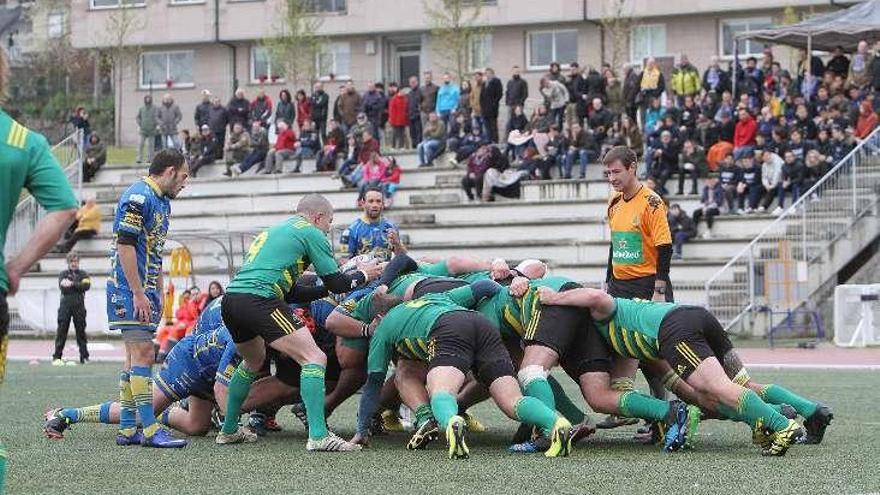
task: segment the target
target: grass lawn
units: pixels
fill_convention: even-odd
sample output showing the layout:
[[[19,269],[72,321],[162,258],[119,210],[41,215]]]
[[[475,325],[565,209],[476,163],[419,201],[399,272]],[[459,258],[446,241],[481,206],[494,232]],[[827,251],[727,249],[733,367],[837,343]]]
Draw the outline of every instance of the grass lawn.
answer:
[[[133,147],[124,147],[108,146],[107,153],[107,166],[129,166],[135,164],[136,154],[136,149]]]
[[[115,395],[117,366],[105,363],[73,368],[57,368],[13,363],[0,392],[0,437],[8,447],[10,470],[7,477],[7,494],[24,494],[215,493],[288,494],[297,493],[500,494],[605,494],[699,494],[858,494],[880,492],[880,418],[877,407],[880,372],[785,371],[752,373],[758,381],[780,383],[811,397],[820,397],[835,409],[836,417],[821,446],[794,446],[785,458],[761,458],[745,425],[714,421],[701,425],[697,450],[665,455],[657,447],[641,446],[630,440],[634,427],[605,431],[578,445],[570,458],[547,459],[542,456],[507,454],[506,445],[516,426],[486,402],[471,410],[490,428],[488,433],[470,435],[471,459],[464,461],[448,461],[441,441],[418,453],[404,450],[407,435],[397,434],[375,439],[371,450],[346,454],[310,454],[305,451],[305,432],[286,408],[277,417],[286,431],[262,439],[255,445],[215,446],[212,436],[197,438],[184,451],[165,451],[115,446],[112,426],[86,424],[74,425],[60,442],[45,439],[40,429],[43,410],[56,405],[76,406],[99,402]],[[352,434],[356,403],[351,399],[331,417],[331,426],[344,436]]]

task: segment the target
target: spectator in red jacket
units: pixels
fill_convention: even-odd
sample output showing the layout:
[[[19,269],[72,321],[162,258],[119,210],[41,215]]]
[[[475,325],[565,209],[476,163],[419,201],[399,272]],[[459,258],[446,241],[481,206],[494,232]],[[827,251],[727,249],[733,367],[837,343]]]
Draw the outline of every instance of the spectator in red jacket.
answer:
[[[755,142],[758,128],[757,123],[751,115],[745,108],[740,108],[738,116],[738,121],[735,126],[734,139],[734,159],[739,160],[745,155],[754,152]]]
[[[299,130],[302,130],[305,122],[311,120],[311,105],[309,100],[304,91],[301,89],[295,93],[296,111],[296,122]]]
[[[264,128],[268,128],[269,120],[273,112],[273,104],[271,98],[267,95],[263,89],[260,89],[257,96],[250,102],[251,122],[259,121]]]
[[[388,104],[388,113],[389,123],[392,128],[392,136],[391,147],[395,149],[401,149],[406,148],[406,130],[409,124],[408,109],[408,98],[398,88],[397,83],[390,83],[389,88],[390,98]]]
[[[868,137],[877,125],[878,123],[878,115],[873,111],[872,106],[870,101],[866,100],[861,103],[859,116],[857,120],[854,135],[857,140],[862,140]]]
[[[270,149],[266,157],[264,174],[281,173],[283,168],[282,162],[293,157],[299,144],[294,132],[284,120],[276,122],[278,133],[274,148]]]

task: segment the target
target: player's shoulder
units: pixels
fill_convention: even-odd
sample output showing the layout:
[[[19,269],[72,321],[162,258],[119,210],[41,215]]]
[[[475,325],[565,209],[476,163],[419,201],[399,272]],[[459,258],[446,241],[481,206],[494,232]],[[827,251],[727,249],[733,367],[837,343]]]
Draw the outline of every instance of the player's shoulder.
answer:
[[[124,191],[120,197],[120,203],[126,203],[143,206],[154,199],[154,195],[152,190],[142,178],[131,185]]]
[[[651,189],[647,187],[643,187],[639,194],[640,197],[649,208],[656,209],[661,208],[664,204],[663,199],[656,192]]]

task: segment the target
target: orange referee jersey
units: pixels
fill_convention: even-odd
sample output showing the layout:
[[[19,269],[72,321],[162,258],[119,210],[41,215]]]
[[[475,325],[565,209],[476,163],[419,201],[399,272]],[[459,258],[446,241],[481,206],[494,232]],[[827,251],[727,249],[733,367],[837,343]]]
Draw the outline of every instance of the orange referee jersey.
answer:
[[[657,246],[672,244],[667,215],[667,208],[661,197],[647,187],[642,186],[635,196],[628,200],[623,199],[623,193],[616,193],[609,199],[608,215],[611,232],[612,252],[612,267],[614,279],[625,280],[656,275],[658,255]]]

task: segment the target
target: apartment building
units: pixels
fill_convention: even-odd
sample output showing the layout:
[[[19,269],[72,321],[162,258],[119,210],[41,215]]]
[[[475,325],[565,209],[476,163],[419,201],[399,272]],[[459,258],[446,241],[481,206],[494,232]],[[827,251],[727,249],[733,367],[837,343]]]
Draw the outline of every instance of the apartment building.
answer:
[[[261,87],[274,98],[287,84],[277,72],[260,41],[277,31],[279,8],[284,0],[73,0],[70,24],[73,45],[82,48],[99,48],[108,44],[122,9],[136,21],[125,42],[140,48],[137,62],[126,69],[120,88],[123,106],[116,111],[123,124],[123,142],[134,143],[137,135],[134,119],[144,95],[170,93],[185,112],[184,127],[193,127],[192,113],[204,88],[228,101],[236,85],[252,96]],[[438,74],[445,69],[445,61],[431,35],[432,22],[427,14],[424,1],[439,6],[443,0],[308,0],[307,4],[320,23],[319,32],[329,39],[315,61],[317,73],[332,96],[341,82],[350,80],[362,91],[369,80],[400,81],[429,69]],[[472,41],[468,55],[469,68],[492,66],[504,81],[513,65],[521,66],[537,102],[537,83],[552,61],[596,66],[610,59],[615,38],[603,22],[622,0],[472,0],[481,3],[480,22],[488,31]],[[696,66],[705,66],[713,55],[733,57],[733,37],[740,32],[769,26],[782,21],[785,7],[794,6],[801,15],[840,7],[841,2],[809,0],[680,0],[672,3],[652,0],[624,0],[622,12],[633,19],[623,52],[630,62],[640,63],[647,56],[677,57],[684,52]],[[759,54],[763,46],[744,42],[739,52]],[[777,56],[786,59],[788,50],[781,50]]]

